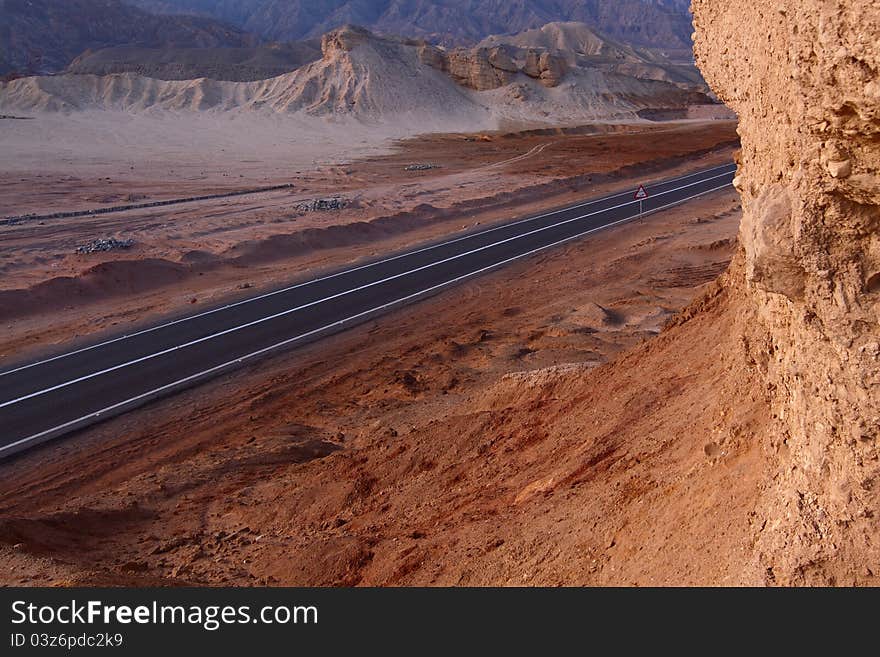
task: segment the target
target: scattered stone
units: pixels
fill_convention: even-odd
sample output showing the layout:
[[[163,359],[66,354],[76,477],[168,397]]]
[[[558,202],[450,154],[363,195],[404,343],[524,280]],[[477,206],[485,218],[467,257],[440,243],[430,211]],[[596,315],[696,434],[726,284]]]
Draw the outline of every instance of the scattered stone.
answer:
[[[330,198],[328,199],[317,199],[301,203],[295,208],[299,212],[304,212],[341,210],[345,208],[347,204],[346,199],[336,198]]]
[[[414,171],[422,171],[436,169],[441,167],[435,164],[427,163],[421,163],[417,164],[411,164],[404,169],[409,172]]]
[[[111,251],[118,249],[128,249],[133,247],[135,243],[133,239],[118,240],[114,238],[98,239],[77,248],[77,253],[85,254],[90,253]]]
[[[191,572],[190,566],[186,564],[181,564],[172,569],[172,578],[178,578],[186,575]]]
[[[106,252],[121,249],[128,249],[133,247],[135,243],[133,239],[118,240],[114,238],[97,239],[85,245],[80,246],[76,249],[76,253],[81,254],[88,254],[100,252]]]
[[[830,175],[835,178],[840,179],[848,178],[852,172],[852,168],[850,160],[836,161],[832,160],[827,163],[827,169]]]

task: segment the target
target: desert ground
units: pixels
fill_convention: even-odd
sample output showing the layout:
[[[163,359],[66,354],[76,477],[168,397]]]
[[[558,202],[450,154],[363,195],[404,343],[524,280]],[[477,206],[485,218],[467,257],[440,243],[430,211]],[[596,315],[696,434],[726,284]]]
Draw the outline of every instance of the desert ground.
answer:
[[[734,254],[739,214],[738,196],[732,189],[528,260],[362,326],[115,420],[0,465],[0,540],[6,584],[404,585],[409,584],[676,584],[722,582],[752,556],[741,537],[748,533],[758,467],[754,447],[746,439],[762,422],[761,414],[737,414],[736,400],[744,391],[708,387],[727,362],[715,339],[724,334],[711,315],[656,336],[696,296],[708,294]],[[716,539],[684,552],[643,550],[658,535],[709,535]],[[694,337],[677,368],[655,356],[658,343],[683,332]],[[567,530],[552,541],[542,539],[564,524]]]
[[[634,167],[645,173],[643,182],[730,160],[736,137],[734,122],[719,119],[662,123],[596,124],[563,128],[468,134],[458,133],[394,139],[375,133],[363,156],[345,159],[345,144],[356,140],[351,133],[336,134],[333,147],[308,146],[314,134],[284,160],[288,147],[283,138],[261,159],[236,150],[242,161],[221,172],[210,168],[217,160],[210,131],[189,154],[198,164],[141,136],[126,149],[106,147],[104,159],[77,153],[74,165],[58,157],[59,147],[46,141],[27,158],[5,164],[0,202],[10,215],[45,214],[290,184],[292,189],[109,214],[27,221],[0,226],[0,237],[7,247],[0,254],[0,324],[0,358],[7,362],[30,358],[56,345],[107,331],[117,331],[163,316],[206,307],[345,264],[538,211],[631,186]],[[131,249],[83,254],[76,249],[97,239],[133,240]],[[344,209],[304,212],[298,206],[322,198],[340,198]],[[406,171],[411,164],[432,164],[430,170]],[[53,115],[41,115],[34,123],[57,120]],[[105,175],[113,168],[127,173],[112,177]],[[251,131],[238,136],[239,142],[249,142]],[[229,179],[233,168],[244,178]],[[315,162],[319,151],[329,158]]]
[[[34,585],[637,585],[876,586],[880,581],[880,187],[878,2],[694,0],[678,5],[683,53],[693,44],[694,63],[622,48],[582,25],[556,24],[504,40],[565,43],[565,53],[515,45],[448,49],[347,26],[323,34],[320,58],[283,76],[246,83],[153,79],[124,67],[114,75],[18,75],[0,83],[0,233],[0,368],[90,339],[268,289],[420,243],[700,167],[736,160],[733,188],[569,243],[297,350],[292,350],[0,463],[0,583]],[[272,186],[292,185],[278,190],[106,214],[87,213],[110,206]],[[33,0],[18,24],[36,40],[54,27],[33,12]],[[127,247],[93,254],[90,243],[112,237]],[[333,198],[333,209],[311,211],[314,202]],[[641,2],[632,17],[653,16]],[[669,30],[650,45],[669,45]],[[627,22],[637,36],[650,26]]]
[[[548,502],[556,486],[544,471],[560,452],[542,453],[543,421],[561,420],[560,399],[551,393],[541,420],[519,418],[522,392],[570,380],[605,381],[603,366],[653,336],[727,267],[734,250],[739,202],[731,190],[523,262],[393,314],[0,464],[0,549],[12,567],[3,583],[40,584],[399,584],[619,582],[612,565],[585,546],[573,562],[538,577],[529,575],[529,560],[547,558],[515,519],[520,509]],[[736,142],[735,123],[721,120],[571,126],[567,128],[440,134],[374,142],[358,159],[316,162],[306,147],[283,165],[272,157],[241,167],[243,179],[232,180],[206,166],[213,158],[172,171],[135,148],[124,151],[141,163],[107,181],[108,162],[80,157],[79,177],[71,181],[69,164],[4,172],[3,205],[17,215],[88,209],[143,199],[165,199],[294,181],[293,189],[119,213],[14,223],[0,228],[4,241],[16,248],[3,256],[4,359],[32,357],[63,343],[129,327],[305,277],[337,266],[630,186],[634,169],[644,172],[644,182],[731,160]],[[80,255],[75,248],[98,237],[135,240],[133,249]],[[344,199],[347,207],[329,212],[295,212],[298,203],[329,196]],[[611,498],[606,495],[580,511],[597,523]],[[719,460],[700,444],[691,464],[704,470]],[[627,459],[650,458],[650,448],[640,441],[626,447]],[[491,570],[461,556],[495,552]],[[595,494],[588,488],[564,484],[566,500]],[[588,530],[592,540],[618,531],[606,525]],[[34,194],[35,175],[56,193]],[[432,170],[407,171],[413,163],[431,163]],[[515,459],[494,459],[492,453],[516,454]]]

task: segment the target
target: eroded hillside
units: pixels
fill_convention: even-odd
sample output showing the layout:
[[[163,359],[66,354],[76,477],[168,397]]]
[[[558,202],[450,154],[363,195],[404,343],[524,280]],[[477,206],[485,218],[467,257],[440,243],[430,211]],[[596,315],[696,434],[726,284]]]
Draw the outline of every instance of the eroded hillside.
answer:
[[[710,102],[698,89],[681,88],[669,82],[603,70],[589,64],[568,66],[563,58],[542,48],[510,49],[502,47],[447,51],[417,41],[375,35],[362,28],[348,25],[323,36],[320,59],[279,77],[253,82],[221,82],[209,79],[163,81],[130,73],[107,75],[64,75],[23,78],[0,84],[0,110],[16,113],[110,110],[129,114],[172,110],[225,112],[240,111],[317,116],[414,126],[419,131],[478,130],[496,128],[504,121],[555,124],[577,121],[635,119],[641,109],[685,109],[690,105]]]

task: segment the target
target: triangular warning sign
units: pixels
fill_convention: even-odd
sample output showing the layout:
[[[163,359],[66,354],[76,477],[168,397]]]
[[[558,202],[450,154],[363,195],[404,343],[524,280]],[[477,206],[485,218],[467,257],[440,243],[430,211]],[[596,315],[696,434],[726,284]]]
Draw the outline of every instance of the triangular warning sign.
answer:
[[[637,191],[634,196],[634,200],[642,200],[648,198],[648,194],[647,191],[643,185],[640,185]]]

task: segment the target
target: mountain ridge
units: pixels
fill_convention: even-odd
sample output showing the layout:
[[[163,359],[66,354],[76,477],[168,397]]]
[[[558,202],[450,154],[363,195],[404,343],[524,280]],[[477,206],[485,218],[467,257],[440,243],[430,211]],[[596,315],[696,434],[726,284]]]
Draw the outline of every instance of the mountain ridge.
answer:
[[[139,48],[131,46],[117,46],[83,53],[68,66],[65,72],[79,74],[109,75],[123,73],[134,73],[147,77],[163,80],[183,80],[205,78],[222,81],[246,82],[278,77],[319,59],[321,55],[319,39],[281,44],[268,44],[247,48]]]
[[[0,109],[11,111],[61,111],[110,110],[132,112],[162,110],[185,111],[265,111],[273,113],[299,113],[333,120],[351,118],[368,122],[406,121],[424,131],[447,131],[455,128],[490,129],[504,121],[556,124],[580,120],[635,119],[643,109],[684,107],[707,99],[698,92],[685,90],[666,82],[646,80],[593,68],[570,67],[548,51],[480,48],[447,51],[418,40],[377,36],[362,28],[347,26],[323,36],[321,59],[282,76],[257,82],[221,82],[205,79],[165,82],[130,73],[106,76],[74,75],[23,78],[0,86]]]
[[[603,34],[635,44],[689,51],[691,47],[692,22],[688,11],[689,0],[621,0],[613,3],[602,0],[455,0],[125,0],[131,4],[150,11],[207,15],[227,21],[272,40],[286,41],[318,36],[344,24],[355,23],[378,32],[425,38],[444,44],[473,44],[492,34],[516,33],[555,21],[575,21],[587,23]]]
[[[166,46],[211,47],[253,47],[260,40],[238,28],[204,16],[178,16],[154,15],[119,0],[3,0],[0,4],[0,75],[52,73],[63,69],[86,50],[115,46],[161,47]]]

